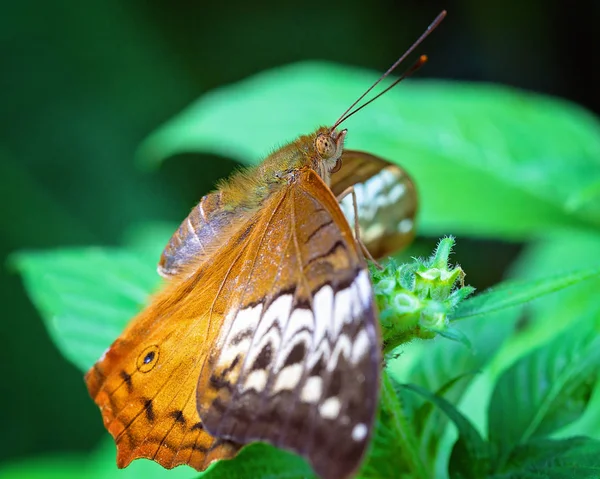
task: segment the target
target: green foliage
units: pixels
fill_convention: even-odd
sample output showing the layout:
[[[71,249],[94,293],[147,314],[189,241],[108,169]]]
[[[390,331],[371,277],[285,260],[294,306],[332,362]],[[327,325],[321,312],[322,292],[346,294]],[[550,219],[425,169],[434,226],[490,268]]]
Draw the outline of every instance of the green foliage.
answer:
[[[523,357],[502,373],[495,386],[490,403],[488,412],[489,438],[498,454],[498,467],[502,467],[516,446],[547,436],[580,417],[587,407],[600,369],[600,335],[596,324],[583,321],[543,346]]]
[[[512,267],[511,279],[468,298],[469,289],[461,288],[462,269],[448,267],[450,248],[447,238],[430,260],[416,260],[410,269],[390,263],[385,272],[396,281],[386,290],[383,274],[376,274],[380,304],[393,305],[400,287],[415,294],[419,301],[438,300],[444,307],[443,327],[429,328],[463,343],[440,337],[425,341],[405,336],[395,358],[389,354],[382,381],[380,407],[371,448],[359,474],[361,478],[470,478],[599,477],[600,465],[600,402],[597,372],[600,367],[598,320],[600,309],[600,186],[600,123],[579,107],[556,100],[495,86],[415,81],[405,84],[348,121],[349,147],[364,149],[403,164],[415,179],[423,203],[419,231],[426,234],[452,234],[527,241],[524,252]],[[146,140],[139,150],[139,161],[153,166],[177,152],[213,152],[254,164],[272,145],[331,122],[374,77],[372,73],[339,66],[309,63],[274,70],[206,95]],[[121,248],[73,248],[44,252],[20,252],[11,258],[58,349],[84,373],[159,285],[154,263],[173,226],[152,225],[133,228]],[[311,477],[311,470],[301,458],[260,443],[246,447],[235,460],[217,463],[199,476],[207,478],[242,478]],[[76,471],[93,478],[115,477],[114,446],[106,442],[90,457],[60,458],[42,463],[61,477],[75,477]],[[198,477],[187,467],[168,472],[147,461],[137,461],[122,473],[123,477]],[[40,464],[22,463],[0,468],[2,477],[41,477]],[[443,295],[416,278],[442,284]],[[398,317],[384,314],[382,321],[389,327]],[[425,274],[433,268],[438,275]]]

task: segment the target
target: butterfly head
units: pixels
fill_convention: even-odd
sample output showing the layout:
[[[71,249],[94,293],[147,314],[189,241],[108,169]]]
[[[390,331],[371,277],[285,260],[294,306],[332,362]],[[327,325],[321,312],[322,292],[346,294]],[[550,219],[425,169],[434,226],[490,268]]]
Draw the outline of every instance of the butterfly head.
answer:
[[[317,130],[314,142],[314,149],[316,154],[317,164],[317,170],[320,176],[326,180],[329,178],[330,174],[339,170],[342,163],[341,157],[343,151],[344,141],[347,131],[346,129],[338,130],[323,127]]]

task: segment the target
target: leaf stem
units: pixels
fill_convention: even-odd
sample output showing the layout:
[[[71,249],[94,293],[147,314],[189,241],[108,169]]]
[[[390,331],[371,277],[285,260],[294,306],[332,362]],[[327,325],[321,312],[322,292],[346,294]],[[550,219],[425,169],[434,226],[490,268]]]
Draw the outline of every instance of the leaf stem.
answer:
[[[392,427],[398,440],[397,447],[401,452],[407,466],[412,474],[409,476],[413,479],[429,479],[431,475],[422,460],[418,445],[418,442],[414,434],[414,430],[404,414],[404,410],[398,396],[387,373],[384,369],[382,375],[382,396],[381,401],[382,405],[390,414],[392,421],[391,427]]]

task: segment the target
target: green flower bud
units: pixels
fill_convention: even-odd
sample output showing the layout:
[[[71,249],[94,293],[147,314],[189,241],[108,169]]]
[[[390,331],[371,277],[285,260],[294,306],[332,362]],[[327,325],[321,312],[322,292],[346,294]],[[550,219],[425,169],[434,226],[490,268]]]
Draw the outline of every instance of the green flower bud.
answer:
[[[398,266],[392,259],[382,271],[373,269],[372,274],[376,301],[380,312],[380,322],[383,330],[384,352],[388,353],[400,345],[416,338],[423,339],[431,339],[437,334],[466,343],[469,342],[459,332],[449,327],[448,317],[458,304],[474,292],[474,288],[464,285],[465,272],[459,266],[451,267],[448,263],[449,256],[455,243],[454,237],[448,237],[441,240],[432,256],[427,259],[416,259],[411,263]]]

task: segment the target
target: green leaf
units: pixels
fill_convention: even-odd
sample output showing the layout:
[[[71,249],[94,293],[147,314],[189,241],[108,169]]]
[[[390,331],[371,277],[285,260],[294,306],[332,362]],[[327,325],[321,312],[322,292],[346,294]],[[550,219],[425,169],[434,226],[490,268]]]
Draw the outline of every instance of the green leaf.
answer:
[[[457,309],[452,315],[451,321],[483,315],[524,304],[537,298],[592,278],[600,278],[600,266],[557,275],[542,279],[525,281],[508,281],[481,293],[460,303]]]
[[[431,401],[423,400],[419,406],[413,405],[414,409],[411,415],[413,420],[417,434],[422,437],[427,433],[427,422],[431,420],[432,413],[437,410]],[[432,393],[436,395],[435,396],[443,398],[445,394],[452,390],[460,381],[472,379],[471,378],[475,373],[463,373],[451,379],[437,390]]]
[[[454,446],[450,461],[449,468],[450,478],[457,478],[474,479],[482,477],[489,469],[489,452],[487,444],[468,420],[449,402],[442,397],[435,394],[419,386],[412,384],[406,384],[401,387],[417,393],[433,403],[446,414],[447,417],[454,423],[457,428],[459,435],[458,439]]]
[[[305,460],[296,455],[262,443],[255,443],[243,449],[234,460],[219,461],[200,476],[204,479],[245,479],[251,477],[257,479],[317,479],[312,470]]]
[[[159,280],[154,265],[139,259],[136,255],[125,250],[93,248],[82,248],[39,252],[21,252],[11,257],[11,263],[22,275],[27,292],[38,309],[53,340],[62,353],[82,371],[87,371],[121,332],[125,325],[142,307],[150,293],[157,287]]]
[[[555,438],[566,438],[578,435],[584,435],[597,440],[600,440],[600,381],[597,381],[586,410],[581,417],[572,423],[567,425],[556,432],[553,436]]]
[[[430,391],[439,391],[445,399],[453,404],[458,404],[474,382],[481,383],[479,374],[512,332],[518,311],[514,310],[507,310],[495,313],[484,318],[468,319],[455,325],[472,343],[471,349],[459,343],[442,338],[408,345],[398,359],[391,362],[390,367],[395,379],[403,383],[411,383],[416,384]],[[444,433],[448,423],[447,416],[437,409],[421,424],[416,424],[416,433],[419,438],[420,450],[429,465],[435,463],[438,468],[447,466],[440,460],[441,454],[445,449]],[[461,409],[468,412],[471,419],[483,431],[485,414],[484,407],[486,398],[491,394],[491,389],[485,381],[485,390],[479,391],[475,403]],[[415,394],[406,401],[412,408],[412,414],[416,414],[425,402]],[[457,377],[463,377],[460,381],[453,383],[451,388],[445,387]],[[440,475],[444,471],[437,469],[431,476]]]
[[[600,442],[592,439],[581,437],[575,437],[562,440],[554,440],[544,439],[533,441],[518,447],[512,453],[506,468],[502,473],[492,475],[489,479],[597,479],[600,475]]]
[[[522,358],[502,374],[498,380],[490,402],[488,416],[489,438],[497,450],[496,466],[502,468],[514,447],[553,432],[578,418],[587,407],[593,386],[600,370],[600,336],[596,327],[590,326],[589,322],[581,321],[555,339]]]
[[[424,200],[421,212],[421,230],[429,234],[468,234],[518,238],[553,227],[583,222],[600,225],[600,198],[597,179],[600,175],[600,125],[596,118],[573,104],[504,87],[434,81],[407,81],[349,120],[348,147],[362,149],[402,163],[414,177]],[[216,153],[249,164],[256,163],[274,147],[311,131],[321,124],[330,124],[379,75],[373,72],[323,63],[302,63],[264,72],[237,84],[219,89],[204,96],[148,138],[139,151],[140,160],[146,164],[155,164],[176,153],[192,151]]]
[[[600,308],[600,298],[597,293],[600,289],[600,276],[561,290],[553,294],[545,296],[543,300],[532,302],[526,306],[524,320],[520,325],[519,334],[514,336],[501,355],[495,360],[494,369],[498,371],[503,370],[518,358],[557,335],[574,323],[586,317],[591,318],[594,312]],[[556,276],[558,272],[565,271],[583,270],[599,264],[600,252],[600,236],[595,232],[566,231],[559,234],[548,235],[543,239],[528,245],[512,268],[511,277],[528,281],[546,277]],[[595,429],[600,431],[600,422]]]

